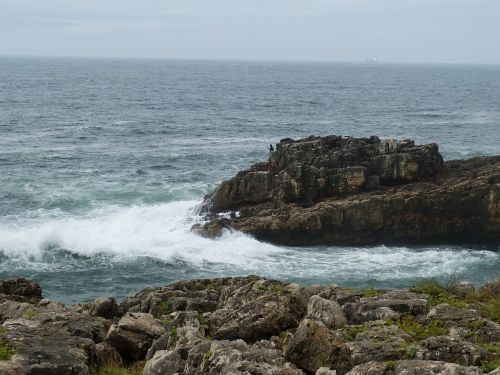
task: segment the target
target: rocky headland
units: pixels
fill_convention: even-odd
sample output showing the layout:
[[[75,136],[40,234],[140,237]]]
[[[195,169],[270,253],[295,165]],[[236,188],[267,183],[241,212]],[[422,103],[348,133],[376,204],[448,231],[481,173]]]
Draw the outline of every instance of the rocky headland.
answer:
[[[304,287],[254,276],[183,281],[160,287],[149,287],[118,302],[112,297],[97,298],[93,303],[68,306],[43,298],[40,286],[33,281],[22,279],[0,281],[0,375],[79,375],[100,374],[189,375],[211,374],[242,375],[344,375],[432,375],[459,375],[500,374],[500,280],[492,281],[477,289],[465,282],[449,283],[445,287],[432,280],[422,282],[411,288],[394,290],[353,289],[330,285]]]
[[[224,182],[213,192],[206,196],[200,211],[206,215],[207,223],[195,225],[194,230],[203,236],[216,237],[226,228],[250,234],[261,240],[288,245],[310,245],[327,244],[350,245],[436,243],[475,244],[500,244],[500,155],[462,160],[444,161],[436,144],[417,145],[411,140],[382,140],[378,137],[358,138],[331,135],[324,137],[310,137],[298,140],[283,139],[270,154],[268,161],[256,164]]]

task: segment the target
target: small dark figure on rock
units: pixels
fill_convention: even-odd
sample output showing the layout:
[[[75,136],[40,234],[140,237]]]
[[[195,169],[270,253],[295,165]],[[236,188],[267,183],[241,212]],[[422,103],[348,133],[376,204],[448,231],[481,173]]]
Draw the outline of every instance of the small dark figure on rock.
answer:
[[[272,144],[270,144],[269,151],[270,153],[274,151],[274,148]]]

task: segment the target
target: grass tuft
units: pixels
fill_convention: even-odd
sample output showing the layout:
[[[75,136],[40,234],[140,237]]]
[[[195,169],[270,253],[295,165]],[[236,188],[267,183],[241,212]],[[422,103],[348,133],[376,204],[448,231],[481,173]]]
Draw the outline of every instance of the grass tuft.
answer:
[[[0,339],[0,360],[10,360],[15,353],[14,349],[8,344],[4,341],[5,340]]]
[[[144,368],[144,363],[140,362],[133,363],[135,364],[127,366],[115,363],[110,363],[92,371],[92,375],[142,375]]]

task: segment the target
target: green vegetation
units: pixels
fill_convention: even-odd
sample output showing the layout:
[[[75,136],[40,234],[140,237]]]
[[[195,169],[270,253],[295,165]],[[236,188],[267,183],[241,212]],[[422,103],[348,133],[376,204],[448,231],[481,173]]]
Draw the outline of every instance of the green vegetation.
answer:
[[[0,326],[0,334],[5,333],[9,330],[5,327],[6,326],[1,325]]]
[[[412,347],[408,349],[405,355],[405,359],[407,359],[411,360],[416,358],[417,356],[417,349],[414,347]]]
[[[204,353],[204,359],[206,360],[208,360],[213,356],[213,352],[211,351],[206,351],[208,352]]]
[[[117,363],[110,363],[103,366],[92,371],[93,375],[143,375],[144,364],[140,361],[129,366],[125,366],[121,364]]]
[[[353,341],[355,340],[357,335],[360,333],[367,331],[369,329],[367,325],[357,325],[355,326],[348,326],[342,329],[342,332],[345,339],[349,341]]]
[[[177,333],[177,329],[174,325],[173,327],[171,327],[169,334],[170,344],[175,343],[176,343],[178,338]]]
[[[483,316],[489,319],[498,323],[500,323],[500,299],[496,298],[493,298],[481,304],[480,309],[481,312]]]
[[[198,312],[198,319],[201,325],[208,326],[208,322],[205,318],[201,312]]]
[[[373,288],[369,288],[371,289],[367,289],[363,290],[363,297],[378,297],[382,295],[383,293]]]
[[[220,287],[213,283],[209,283],[207,286],[207,289],[212,291],[219,292],[220,292]]]
[[[481,361],[481,367],[480,365],[481,370],[485,373],[488,373],[500,367],[500,359],[495,359],[497,360],[489,361]]]
[[[15,353],[14,349],[4,341],[5,340],[0,339],[0,360],[10,360],[11,358]]]
[[[429,295],[428,306],[434,306],[442,303],[446,303],[452,306],[459,308],[466,308],[467,304],[456,297],[453,293],[456,292],[456,281],[450,281],[445,285],[441,285],[436,279],[432,278],[419,282],[411,288],[411,291],[418,293],[423,293]]]
[[[412,315],[403,315],[399,321],[388,320],[385,325],[396,325],[402,330],[411,336],[413,339],[418,341],[426,339],[430,337],[444,335],[448,332],[444,325],[444,322],[438,319],[433,319],[427,324],[422,324],[416,321]]]
[[[164,314],[167,314],[169,310],[169,306],[168,301],[162,301],[161,303],[161,307]]]
[[[38,315],[35,311],[31,310],[28,310],[23,314],[30,319]]]
[[[494,343],[480,344],[484,349],[500,356],[500,345],[499,341]]]
[[[384,361],[386,368],[384,372],[385,375],[390,375],[394,374],[395,366],[395,362],[390,360],[388,361]]]

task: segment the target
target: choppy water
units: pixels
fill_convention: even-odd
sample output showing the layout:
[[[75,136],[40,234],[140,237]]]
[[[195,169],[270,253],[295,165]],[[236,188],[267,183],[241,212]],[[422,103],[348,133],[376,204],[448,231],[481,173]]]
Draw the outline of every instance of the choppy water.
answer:
[[[87,301],[98,295],[122,296],[146,286],[189,278],[253,273],[306,284],[334,282],[352,286],[381,287],[406,286],[422,277],[462,277],[478,284],[489,278],[500,276],[500,256],[498,248],[473,249],[464,247],[326,247],[296,248],[268,245],[238,233],[228,233],[216,241],[200,238],[190,233],[195,208],[205,193],[240,169],[266,158],[268,144],[285,137],[334,134],[412,138],[419,142],[438,142],[446,159],[500,153],[500,66],[453,66],[231,62],[30,58],[0,58],[0,277],[29,276],[39,281],[48,297],[69,302]]]

